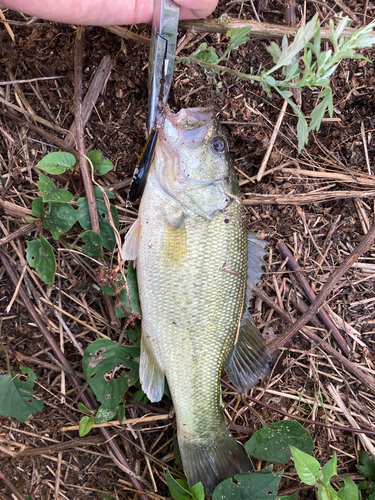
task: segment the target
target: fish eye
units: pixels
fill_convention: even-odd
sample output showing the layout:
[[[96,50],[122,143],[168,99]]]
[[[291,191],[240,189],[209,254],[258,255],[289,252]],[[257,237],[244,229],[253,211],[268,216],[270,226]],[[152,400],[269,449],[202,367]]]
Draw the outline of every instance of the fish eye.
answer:
[[[211,145],[212,149],[218,152],[223,152],[225,149],[225,142],[223,138],[218,136],[216,137],[214,137],[211,141]]]

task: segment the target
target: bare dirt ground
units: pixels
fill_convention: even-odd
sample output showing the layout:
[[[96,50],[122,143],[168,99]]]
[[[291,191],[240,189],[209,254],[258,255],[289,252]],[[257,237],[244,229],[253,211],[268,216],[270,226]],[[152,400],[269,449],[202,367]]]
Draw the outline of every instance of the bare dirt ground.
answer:
[[[232,154],[247,205],[248,227],[269,242],[269,252],[259,293],[253,302],[252,314],[267,340],[274,345],[290,325],[288,315],[296,320],[310,303],[296,272],[291,271],[277,244],[284,240],[301,267],[306,280],[316,295],[370,230],[375,219],[375,147],[373,137],[375,126],[375,73],[373,65],[362,60],[343,61],[332,79],[334,118],[325,120],[319,132],[312,135],[306,149],[298,156],[295,117],[288,107],[261,182],[255,180],[283,103],[279,97],[268,98],[258,86],[224,75],[213,75],[194,65],[178,64],[169,103],[171,108],[216,105],[219,120],[227,127]],[[330,428],[327,424],[374,429],[375,345],[375,248],[373,244],[331,288],[325,306],[350,350],[348,362],[326,324],[314,314],[307,328],[294,334],[274,355],[273,372],[249,394],[273,409],[249,403],[225,388],[223,395],[224,408],[231,430],[241,443],[262,426],[259,415],[267,424],[285,418],[274,410],[286,411],[291,418],[308,419],[304,424],[313,437],[317,459],[323,464],[337,452],[339,473],[360,479],[355,467],[360,449],[373,450],[374,438]],[[43,21],[4,10],[4,17],[13,23],[0,25],[0,246],[18,279],[25,266],[26,241],[37,235],[37,229],[21,218],[30,214],[31,202],[38,195],[36,163],[47,154],[69,144],[69,129],[75,117],[74,90],[74,46],[77,27]],[[3,341],[10,353],[12,371],[20,374],[20,365],[30,366],[37,374],[36,396],[45,400],[44,412],[33,415],[24,423],[0,416],[0,470],[17,490],[33,499],[97,499],[99,490],[117,499],[136,499],[136,488],[105,446],[105,437],[95,428],[82,440],[76,430],[63,431],[64,427],[77,426],[82,414],[77,408],[78,394],[18,293],[9,313],[5,312],[16,289],[3,263],[0,267],[0,311]],[[101,62],[112,64],[84,129],[86,149],[98,149],[115,164],[115,169],[99,181],[115,191],[122,236],[136,217],[136,208],[126,209],[126,185],[146,140],[148,44],[120,37],[101,27],[86,27],[84,35],[82,67],[83,95],[88,91]],[[84,350],[101,333],[116,341],[122,326],[114,322],[97,284],[58,243],[54,245],[58,262],[55,287],[44,285],[33,270],[27,267],[22,286],[83,385],[81,356],[63,329],[62,319]],[[140,404],[133,401],[134,387],[126,395],[126,419],[162,415],[160,420],[111,427],[109,431],[149,498],[167,498],[165,467],[180,469],[174,453],[175,422],[170,399],[164,397],[160,404]],[[307,2],[307,20],[318,11],[321,20],[343,11],[353,19],[352,28],[374,20],[375,8],[372,2]],[[229,67],[245,72],[272,62],[264,39],[254,38],[230,56]],[[180,28],[181,54],[190,54],[204,41],[222,52],[227,42],[223,35]],[[261,22],[285,26],[282,1],[264,2],[253,1]],[[234,19],[256,19],[251,2],[221,2],[213,17],[218,18],[225,10]],[[279,490],[288,495],[300,487],[293,465],[288,464]],[[67,185],[78,194],[84,190],[78,172],[72,179],[66,175],[53,177],[60,188]],[[302,110],[307,117],[317,103],[317,92],[307,91],[302,94]],[[130,31],[149,38],[149,26],[130,26]],[[0,481],[0,498],[11,499],[11,490]],[[300,498],[315,499],[312,488],[301,488]],[[66,239],[73,245],[81,229],[71,230]],[[305,5],[302,1],[296,8],[297,24],[301,21]],[[0,347],[0,372],[6,373],[5,354]],[[375,61],[375,49],[362,52]],[[3,82],[38,79],[16,85]],[[143,449],[159,460],[160,464],[145,456]]]

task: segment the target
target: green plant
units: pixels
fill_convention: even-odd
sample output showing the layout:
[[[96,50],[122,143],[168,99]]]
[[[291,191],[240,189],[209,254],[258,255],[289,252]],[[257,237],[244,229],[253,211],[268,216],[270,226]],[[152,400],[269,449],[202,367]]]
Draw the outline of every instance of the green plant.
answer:
[[[319,131],[323,118],[327,110],[332,118],[333,108],[332,90],[330,84],[330,80],[340,62],[344,59],[368,59],[355,51],[358,49],[370,47],[375,43],[375,37],[371,34],[375,26],[374,22],[355,31],[348,37],[343,37],[343,32],[350,22],[349,17],[341,18],[336,27],[332,18],[329,25],[330,41],[333,48],[327,51],[321,51],[321,32],[317,14],[312,20],[298,30],[292,43],[290,45],[285,35],[280,48],[274,41],[266,48],[273,58],[274,66],[269,69],[260,67],[255,74],[252,69],[249,75],[218,64],[227,59],[231,51],[246,43],[251,28],[247,27],[238,28],[228,31],[226,35],[230,40],[227,48],[223,56],[219,57],[213,47],[208,47],[206,43],[202,43],[192,55],[180,58],[187,63],[196,62],[206,69],[219,72],[225,72],[245,80],[259,83],[269,96],[275,91],[289,103],[298,118],[297,128],[298,144],[299,152],[307,144],[309,133],[314,130]],[[292,88],[303,90],[307,88],[312,89],[320,89],[318,97],[320,101],[311,112],[311,120],[309,126],[302,112],[292,98]],[[273,75],[277,70],[281,70],[283,78],[277,81]],[[302,52],[301,58],[297,59],[297,55]]]

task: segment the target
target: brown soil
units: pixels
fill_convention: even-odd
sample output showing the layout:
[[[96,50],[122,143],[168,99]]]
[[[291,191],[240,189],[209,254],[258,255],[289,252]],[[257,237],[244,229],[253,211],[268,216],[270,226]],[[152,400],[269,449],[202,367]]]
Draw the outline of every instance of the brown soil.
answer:
[[[291,298],[296,290],[307,306],[308,299],[277,248],[279,239],[288,244],[316,295],[368,231],[375,220],[375,183],[374,144],[375,114],[375,71],[372,64],[362,60],[343,61],[332,79],[334,116],[324,121],[319,132],[311,135],[308,147],[298,156],[295,117],[288,107],[261,183],[251,178],[256,175],[265,154],[283,102],[277,95],[269,99],[259,87],[224,74],[214,75],[195,65],[178,64],[169,101],[170,108],[216,105],[219,120],[227,127],[232,154],[247,205],[248,227],[270,243],[261,289],[295,318],[301,315]],[[0,417],[0,470],[19,491],[33,499],[96,499],[98,490],[119,499],[137,498],[128,476],[114,462],[97,428],[81,440],[76,431],[62,431],[63,427],[77,425],[83,414],[77,408],[78,394],[63,375],[59,362],[18,294],[8,314],[6,310],[16,289],[4,266],[0,263],[0,312],[3,340],[10,352],[11,368],[17,374],[24,365],[37,372],[36,397],[45,399],[44,410],[21,424],[11,417]],[[0,216],[0,239],[26,226],[23,219],[38,193],[36,163],[48,153],[60,149],[54,138],[63,140],[74,119],[74,61],[75,27],[37,20],[5,10],[6,19],[16,22],[0,29],[0,69],[2,82],[54,76],[63,78],[0,86]],[[130,178],[146,138],[148,45],[122,38],[99,26],[85,29],[83,60],[83,94],[87,91],[103,57],[110,56],[113,67],[85,128],[85,147],[99,150],[114,163],[116,169],[100,179],[109,189]],[[304,333],[298,333],[274,355],[275,366],[267,380],[250,392],[253,397],[291,416],[353,428],[332,393],[331,385],[335,387],[357,425],[374,430],[374,403],[372,391],[321,345],[315,346]],[[111,323],[107,305],[94,280],[51,239],[59,259],[54,288],[43,284],[29,266],[22,282],[37,312],[63,350],[72,368],[82,377],[81,356],[68,337],[56,312],[45,300],[57,305],[65,312],[61,315],[83,350],[98,337],[94,329],[117,341],[121,325]],[[349,346],[351,363],[371,380],[375,373],[375,248],[373,244],[334,286],[326,302],[345,323],[337,326]],[[126,418],[171,413],[168,419],[127,426],[121,430],[138,448],[110,430],[135,474],[144,478],[142,485],[152,499],[169,497],[164,466],[145,459],[142,448],[171,468],[180,469],[172,448],[175,428],[171,401],[165,396],[161,403],[144,405],[133,402],[134,388],[126,395]],[[323,464],[338,453],[338,472],[359,479],[355,466],[360,449],[372,450],[373,435],[361,442],[359,435],[305,423],[314,440],[316,457]],[[268,424],[285,418],[274,411],[238,399],[231,391],[223,393],[224,409],[237,440],[243,442],[262,425],[259,416]],[[229,67],[244,72],[272,64],[265,40],[253,39],[231,55]],[[252,313],[262,332],[270,342],[285,332],[289,324],[259,298],[254,301]],[[1,247],[19,276],[25,265],[26,242],[39,233],[33,226]],[[189,37],[180,55],[193,53],[202,41],[222,52],[227,42],[223,35],[180,30],[180,38]],[[284,24],[282,2],[255,2],[262,22]],[[214,18],[228,10],[233,19],[255,19],[251,3],[221,2]],[[126,189],[115,190],[122,236],[135,219],[137,207],[126,210]],[[366,6],[368,23],[374,19],[375,9],[373,3],[344,1],[350,16],[362,23]],[[285,495],[297,490],[299,483],[292,464],[287,464],[279,491]],[[78,192],[84,191],[78,174],[71,179],[67,175],[54,177],[56,184]],[[340,350],[326,326],[317,322],[308,326],[336,350]],[[307,117],[318,101],[315,90],[302,93],[302,110]],[[317,11],[325,18],[321,3],[308,3],[307,20]],[[326,1],[330,16],[341,11],[340,2]],[[149,38],[149,26],[132,26],[132,32]],[[11,499],[11,490],[0,482],[0,498]],[[309,487],[301,490],[300,498],[313,499],[316,493]],[[65,238],[73,245],[80,231],[77,226]],[[0,372],[6,372],[5,356],[0,347]],[[29,111],[27,116],[9,107],[7,102]],[[30,113],[47,121],[51,127],[29,118]],[[375,61],[375,50],[363,50],[365,56]],[[315,178],[297,171],[315,172]],[[285,163],[284,169],[266,172]],[[299,6],[296,11],[298,23],[302,13]]]

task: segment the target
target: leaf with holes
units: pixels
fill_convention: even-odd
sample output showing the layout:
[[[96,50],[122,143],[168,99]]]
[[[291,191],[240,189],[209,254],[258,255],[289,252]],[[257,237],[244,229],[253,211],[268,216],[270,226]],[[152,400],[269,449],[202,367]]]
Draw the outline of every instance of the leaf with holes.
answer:
[[[139,364],[133,359],[139,356],[140,352],[138,347],[122,346],[115,342],[105,339],[100,339],[93,342],[85,351],[82,362],[83,370],[87,381],[99,402],[108,409],[114,411],[122,401],[125,393],[129,387],[135,383],[139,377]]]
[[[35,268],[40,278],[44,283],[52,285],[56,268],[56,263],[52,247],[46,239],[41,234],[39,239],[27,242],[26,257],[30,267]]]
[[[255,473],[241,474],[234,475],[233,477],[223,481],[216,487],[213,493],[212,500],[232,499],[251,500],[276,500],[277,491],[279,483],[283,474],[283,470],[275,473],[264,470]]]
[[[22,366],[21,369],[23,374],[28,376],[28,380],[24,381],[20,380],[17,375],[13,373],[0,376],[0,415],[6,417],[10,416],[15,418],[20,422],[24,422],[28,419],[30,415],[40,412],[43,410],[44,401],[34,399],[33,394],[34,382],[37,378],[36,374],[29,368]]]
[[[115,237],[114,232],[108,218],[108,212],[103,199],[96,199],[99,222],[100,233],[103,240],[103,247],[112,253],[115,245]],[[80,198],[77,202],[83,215],[79,222],[83,229],[88,230],[92,230],[91,225],[87,200],[87,198]],[[110,208],[115,227],[119,230],[119,222],[117,208],[111,204]]]
[[[87,156],[90,160],[92,163],[94,170],[97,175],[103,175],[105,174],[114,168],[114,166],[111,161],[103,156],[100,152],[96,150],[91,150],[87,155]]]
[[[36,165],[39,169],[45,171],[50,174],[55,175],[61,174],[68,170],[73,170],[75,165],[76,161],[75,157],[70,153],[62,152],[55,152],[47,155]]]
[[[82,245],[82,249],[86,255],[95,259],[100,260],[102,257],[102,237],[98,234],[91,230],[89,230],[79,235],[86,244]]]
[[[246,452],[251,456],[258,459],[280,463],[287,463],[291,457],[291,452],[289,446],[291,444],[308,454],[312,455],[314,446],[312,438],[308,431],[306,431],[302,425],[295,421],[280,421],[269,425],[255,432],[251,438],[246,442],[245,447]]]
[[[56,240],[64,233],[70,230],[73,226],[83,215],[80,211],[73,209],[73,207],[67,204],[63,203],[54,203],[50,203],[49,209],[49,213],[48,224],[53,238]]]

